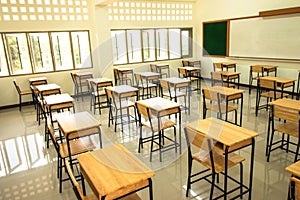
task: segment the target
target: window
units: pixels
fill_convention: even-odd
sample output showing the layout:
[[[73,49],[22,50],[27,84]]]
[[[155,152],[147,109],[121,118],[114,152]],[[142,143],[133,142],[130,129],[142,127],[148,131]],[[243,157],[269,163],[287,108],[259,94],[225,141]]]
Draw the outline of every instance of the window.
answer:
[[[42,32],[7,33],[0,33],[0,77],[4,76],[26,74],[57,71],[86,68],[92,68],[92,60],[90,43],[89,32],[88,30],[83,30],[81,31],[58,31],[52,32],[48,31]]]
[[[25,33],[18,33],[12,34],[14,33],[10,34],[6,34],[6,41],[8,48],[8,52],[10,67],[11,73],[15,75],[16,74],[21,74],[32,73],[31,63],[29,53],[27,41]]]
[[[89,40],[89,36],[88,31],[80,31],[76,32],[71,32],[72,42],[73,50],[73,54],[75,66],[76,69],[86,68],[90,68],[92,65],[90,45]]]
[[[7,62],[5,54],[4,48],[3,44],[4,45],[3,41],[2,34],[0,34],[0,76],[5,76],[9,75],[8,70]]]
[[[142,29],[120,30],[111,30],[112,43],[113,55],[113,65],[144,62],[173,59],[179,59],[185,57],[192,57],[192,28],[183,28],[185,29],[177,28],[168,29],[166,28],[159,29]]]
[[[113,64],[123,64],[128,62],[127,59],[127,50],[126,43],[125,30],[121,30],[123,31],[112,31],[111,34],[112,40],[113,58]]]
[[[51,51],[49,38],[48,33],[29,33],[29,38],[31,51],[33,67],[34,72],[46,72],[53,71],[53,64],[51,55]]]
[[[71,50],[70,36],[68,32],[52,32],[51,35],[52,42],[53,46],[53,50],[54,58],[55,68],[57,71],[69,69],[72,69],[73,67],[72,55]]]
[[[151,30],[142,30],[142,38],[143,44],[142,42],[143,48],[143,57],[144,61],[154,61],[155,59],[155,40],[154,29],[149,29]]]
[[[140,30],[127,30],[127,39],[128,51],[128,55],[129,63],[142,62],[141,39],[141,37]]]
[[[191,29],[182,29],[181,32],[181,42],[182,46],[181,53],[182,57],[192,57],[192,50],[191,52],[192,46],[192,33]]]

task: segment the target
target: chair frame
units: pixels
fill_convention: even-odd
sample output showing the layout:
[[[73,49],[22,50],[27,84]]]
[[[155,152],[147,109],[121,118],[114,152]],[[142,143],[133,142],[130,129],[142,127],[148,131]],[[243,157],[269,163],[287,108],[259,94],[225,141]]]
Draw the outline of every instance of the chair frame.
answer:
[[[95,115],[95,111],[98,107],[99,113],[100,115],[101,113],[101,109],[104,108],[108,108],[109,106],[109,100],[106,93],[105,88],[106,87],[113,86],[112,82],[108,82],[100,83],[97,84],[91,81],[89,82],[90,86],[90,92],[91,96],[90,103],[90,111],[92,111],[92,107]],[[106,99],[105,101],[101,101],[101,97],[102,98],[105,97]]]
[[[166,151],[168,151],[174,148],[175,149],[175,153],[177,153],[177,147],[180,147],[180,145],[177,141],[176,130],[176,122],[174,122],[167,117],[168,113],[168,110],[161,111],[159,112],[152,110],[148,107],[140,103],[136,103],[136,105],[139,118],[140,134],[138,148],[138,152],[140,153],[144,143],[151,142],[150,151],[150,163],[152,160],[152,153],[156,151],[159,151],[159,158],[161,163],[162,161],[162,153]],[[174,134],[174,139],[171,138],[165,135],[164,130],[168,129],[169,128],[173,128]],[[142,130],[144,126],[150,129],[151,131],[151,136],[143,137],[143,130]],[[165,145],[165,139],[172,142],[170,143],[172,144]],[[153,144],[159,145],[157,149],[153,149]]]
[[[188,197],[189,191],[191,189],[191,185],[201,180],[205,180],[211,184],[210,195],[209,199],[217,199],[228,194],[239,190],[240,192],[238,196],[242,197],[244,193],[243,188],[248,190],[247,186],[243,185],[243,163],[242,163],[245,159],[237,154],[233,153],[229,153],[228,168],[231,168],[237,165],[240,165],[240,180],[236,180],[236,179],[228,175],[228,178],[235,183],[237,183],[239,186],[231,190],[226,194],[223,194],[217,197],[213,198],[214,190],[215,187],[221,191],[224,192],[222,188],[215,183],[217,177],[217,184],[219,181],[219,173],[224,175],[225,167],[224,161],[225,161],[224,149],[215,141],[207,136],[197,133],[193,130],[185,126],[184,130],[186,138],[188,153],[188,175],[187,182],[186,197]],[[196,172],[192,173],[192,166],[194,160],[206,167],[206,169]],[[192,145],[201,150],[193,154],[191,146]],[[208,179],[211,175],[212,179]]]
[[[251,94],[251,92],[253,80],[257,80],[256,81],[260,78],[258,77],[263,77],[264,75],[264,67],[262,66],[257,66],[253,65],[255,66],[250,66],[249,81],[249,94]],[[256,76],[253,76],[253,74],[255,74],[256,72]]]
[[[141,96],[144,100],[146,96],[146,98],[151,98],[156,96],[152,95],[152,89],[155,89],[155,93],[157,97],[158,95],[158,91],[157,93],[158,85],[155,83],[154,82],[158,79],[148,78],[142,78],[141,74],[137,73],[134,74],[136,82],[138,88],[142,90],[142,95],[138,95]],[[145,91],[146,89],[146,93],[145,95]]]
[[[294,110],[287,109],[283,107],[276,105],[272,105],[269,114],[268,132],[266,146],[266,150],[267,162],[269,162],[270,158],[271,152],[279,148],[291,153],[295,154],[294,162],[296,162],[298,159],[299,150],[300,146],[300,114],[298,111]],[[276,132],[280,132],[282,133],[282,137],[280,140],[274,141],[274,133]],[[297,143],[290,141],[290,136],[292,136],[298,138],[298,142]],[[275,126],[275,118],[280,119],[281,123],[279,125]],[[295,146],[297,150],[293,151],[288,148],[290,144]],[[287,139],[285,139],[284,135],[287,135]],[[273,147],[271,146],[276,145],[278,146]]]
[[[23,110],[22,109],[22,96],[28,95],[32,95],[33,98],[33,94],[32,90],[23,90],[23,92],[20,88],[20,87],[16,81],[17,80],[13,80],[13,82],[18,93],[19,97],[19,111]]]

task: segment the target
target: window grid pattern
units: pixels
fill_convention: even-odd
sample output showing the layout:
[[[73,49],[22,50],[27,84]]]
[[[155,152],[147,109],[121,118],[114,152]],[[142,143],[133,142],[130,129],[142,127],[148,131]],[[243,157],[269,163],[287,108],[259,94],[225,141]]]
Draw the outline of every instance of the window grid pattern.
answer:
[[[126,1],[117,1],[110,4],[108,4],[108,8],[109,20],[114,21],[188,21],[192,20],[193,8],[193,3],[179,2],[166,3],[164,2],[142,2],[132,1],[134,2]]]
[[[33,21],[37,20],[42,21],[84,21],[88,20],[88,0],[0,0],[1,7],[0,8],[0,21]]]

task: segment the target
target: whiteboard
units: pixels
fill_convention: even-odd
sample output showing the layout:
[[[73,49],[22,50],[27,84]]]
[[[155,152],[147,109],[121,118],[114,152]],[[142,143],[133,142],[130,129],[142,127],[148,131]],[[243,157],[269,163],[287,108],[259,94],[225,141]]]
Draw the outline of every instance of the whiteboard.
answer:
[[[296,59],[300,60],[300,14],[295,14],[293,15],[285,15],[269,17],[259,17],[244,19],[234,20],[230,20],[229,49],[229,56],[238,57],[268,58],[279,59]]]

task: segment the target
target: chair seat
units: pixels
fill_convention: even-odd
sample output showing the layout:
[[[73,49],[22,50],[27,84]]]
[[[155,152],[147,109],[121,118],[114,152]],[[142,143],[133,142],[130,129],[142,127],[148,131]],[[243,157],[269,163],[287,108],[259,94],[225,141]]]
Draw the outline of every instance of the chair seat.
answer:
[[[160,120],[160,129],[158,129],[158,124],[159,126],[157,119],[153,120],[152,118],[152,123],[154,131],[154,132],[158,132],[158,131],[166,129],[172,127],[176,125],[176,123],[171,120],[170,120],[167,118],[163,118],[161,119]],[[151,128],[150,122],[148,121],[146,122],[144,122],[143,125],[144,126]]]
[[[281,124],[275,127],[274,130],[280,132],[291,135],[292,136],[299,138],[297,137],[299,137],[298,133],[299,135],[299,127],[297,123],[290,122],[286,122],[286,123]]]
[[[144,89],[148,88],[157,87],[157,84],[151,83],[147,83],[149,84],[140,84],[136,87],[140,88],[144,88]]]
[[[175,91],[170,92],[172,93],[166,92],[168,93],[163,93],[164,96],[167,96],[171,98],[180,97],[186,96],[186,93],[178,91],[177,90],[175,94]]]
[[[212,170],[212,167],[210,157],[208,152],[203,150],[200,150],[200,151],[192,155],[193,158],[202,164],[206,167]],[[223,172],[225,169],[225,157],[223,154],[221,148],[219,153],[214,153],[214,162],[215,172],[218,173]],[[234,153],[230,153],[228,156],[228,169],[244,161],[245,159],[245,158]],[[219,148],[221,147],[217,147],[215,148]]]
[[[70,143],[70,147],[72,155],[75,155],[80,154],[85,152],[90,151],[96,148],[95,146],[90,139],[86,140],[81,139],[77,139],[75,140],[71,140]],[[68,147],[67,142],[64,142],[58,145],[60,145],[60,153],[62,158],[67,158],[69,155],[68,151]]]
[[[215,112],[219,112],[219,108],[218,105],[209,105],[208,104],[207,109]],[[237,106],[228,105],[228,109],[227,111],[230,112],[236,110],[237,110]],[[221,111],[222,114],[226,113],[226,108],[226,104],[222,104],[220,105]]]
[[[275,92],[271,91],[267,91],[269,92],[265,92],[260,95],[263,97],[274,99],[282,98],[281,97],[282,94],[282,97],[286,97],[290,94],[278,92],[273,93]]]

